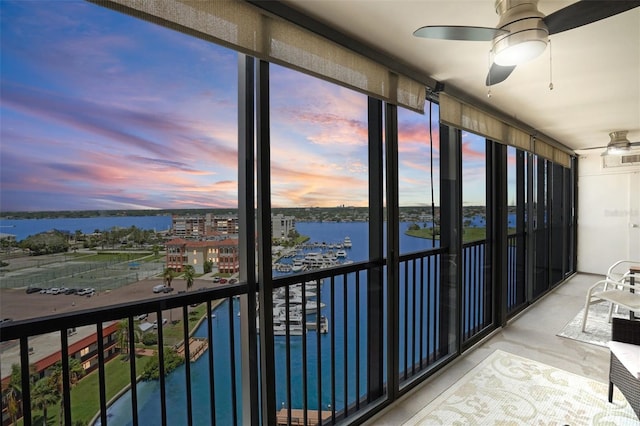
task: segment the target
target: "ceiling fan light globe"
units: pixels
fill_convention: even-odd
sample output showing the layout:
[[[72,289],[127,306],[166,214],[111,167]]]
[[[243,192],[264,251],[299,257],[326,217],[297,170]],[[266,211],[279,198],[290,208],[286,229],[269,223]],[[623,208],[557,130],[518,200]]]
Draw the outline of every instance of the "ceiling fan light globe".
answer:
[[[494,51],[494,62],[499,65],[504,66],[510,66],[519,65],[529,61],[537,57],[545,51],[547,44],[547,38],[545,33],[537,29],[510,34],[504,37],[494,44],[493,53]]]

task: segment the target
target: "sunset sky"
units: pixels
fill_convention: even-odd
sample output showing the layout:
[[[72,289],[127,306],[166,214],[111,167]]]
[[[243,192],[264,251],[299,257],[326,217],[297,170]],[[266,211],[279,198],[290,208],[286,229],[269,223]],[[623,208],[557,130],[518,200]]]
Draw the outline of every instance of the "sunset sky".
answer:
[[[0,211],[203,208],[237,207],[237,54],[232,50],[82,1],[1,2],[1,76]],[[367,206],[367,101],[364,95],[273,64],[271,68],[271,142],[272,202],[274,207],[298,207],[350,205]],[[400,109],[400,205],[430,205],[429,144],[429,117]],[[464,146],[465,171],[469,184],[465,190],[465,204],[484,204],[483,189],[475,189],[477,177],[484,173],[483,141],[466,134]],[[438,114],[436,105],[433,116],[434,178],[438,181]],[[436,184],[436,205],[440,195]]]

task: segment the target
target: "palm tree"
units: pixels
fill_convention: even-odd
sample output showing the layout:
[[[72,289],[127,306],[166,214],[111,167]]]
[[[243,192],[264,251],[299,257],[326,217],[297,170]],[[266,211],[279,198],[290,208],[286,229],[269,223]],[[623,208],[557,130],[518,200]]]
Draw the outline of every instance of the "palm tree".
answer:
[[[129,345],[128,344],[128,320],[125,319],[119,322],[117,327],[116,336],[121,353],[127,353]]]
[[[184,269],[184,279],[186,280],[186,284],[188,291],[193,286],[194,280],[195,270],[193,266],[191,265],[187,265]]]
[[[60,397],[59,425],[63,423],[64,402],[63,391],[63,382],[62,365],[59,360],[53,367],[51,376],[49,378],[50,385],[55,389]],[[71,388],[85,375],[85,371],[78,359],[74,358],[69,358],[69,384]]]
[[[31,399],[32,407],[38,409],[42,410],[43,414],[42,421],[42,425],[46,426],[47,418],[47,408],[56,404],[60,398],[60,394],[57,393],[56,389],[48,378],[44,378],[37,381],[34,386],[31,395]]]
[[[163,273],[163,277],[165,284],[169,287],[171,287],[171,283],[173,279],[174,275],[173,271],[169,268],[165,268],[164,272]]]

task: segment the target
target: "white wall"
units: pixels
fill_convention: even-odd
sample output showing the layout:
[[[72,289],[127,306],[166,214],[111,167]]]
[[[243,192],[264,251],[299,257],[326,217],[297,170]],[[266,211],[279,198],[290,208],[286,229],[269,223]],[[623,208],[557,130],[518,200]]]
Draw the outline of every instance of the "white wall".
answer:
[[[600,153],[578,157],[578,253],[577,269],[581,272],[604,274],[610,265],[620,259],[640,260],[640,167],[602,168]]]

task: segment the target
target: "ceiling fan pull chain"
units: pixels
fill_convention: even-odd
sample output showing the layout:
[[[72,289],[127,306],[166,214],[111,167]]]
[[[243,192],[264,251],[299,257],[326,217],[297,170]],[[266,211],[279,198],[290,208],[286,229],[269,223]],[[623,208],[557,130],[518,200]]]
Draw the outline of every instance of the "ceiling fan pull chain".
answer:
[[[548,42],[549,50],[549,62],[550,66],[549,68],[550,78],[549,89],[550,91],[553,90],[552,73],[552,50],[551,41],[550,38]]]

